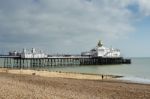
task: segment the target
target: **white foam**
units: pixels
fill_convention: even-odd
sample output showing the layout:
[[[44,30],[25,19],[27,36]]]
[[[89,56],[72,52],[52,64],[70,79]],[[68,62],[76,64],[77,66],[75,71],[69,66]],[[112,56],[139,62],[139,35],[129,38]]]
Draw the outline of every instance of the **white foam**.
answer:
[[[137,83],[146,84],[150,84],[150,79],[143,78],[137,77],[130,77],[132,76],[128,77],[124,76],[126,77],[118,78],[118,79],[127,81]]]

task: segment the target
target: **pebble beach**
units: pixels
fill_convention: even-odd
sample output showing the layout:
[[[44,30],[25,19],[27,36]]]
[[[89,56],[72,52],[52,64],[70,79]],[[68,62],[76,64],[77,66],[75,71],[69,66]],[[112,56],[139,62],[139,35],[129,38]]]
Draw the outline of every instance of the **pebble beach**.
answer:
[[[103,80],[101,75],[72,73],[54,72],[45,71],[25,70],[18,70],[0,69],[0,99],[150,99],[150,85],[148,84],[141,84],[129,82],[121,81],[116,79],[117,76],[108,75],[104,75],[104,76]]]

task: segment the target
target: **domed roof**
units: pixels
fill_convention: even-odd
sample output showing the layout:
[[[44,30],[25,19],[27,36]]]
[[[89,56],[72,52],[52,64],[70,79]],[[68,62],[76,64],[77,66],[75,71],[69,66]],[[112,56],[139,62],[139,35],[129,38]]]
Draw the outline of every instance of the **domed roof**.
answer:
[[[101,40],[100,39],[97,45],[98,47],[102,47],[103,45]]]

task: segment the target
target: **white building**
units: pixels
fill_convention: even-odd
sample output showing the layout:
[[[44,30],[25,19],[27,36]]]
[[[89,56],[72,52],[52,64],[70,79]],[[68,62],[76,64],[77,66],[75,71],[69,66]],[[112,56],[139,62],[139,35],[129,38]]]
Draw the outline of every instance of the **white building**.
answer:
[[[24,50],[20,53],[16,51],[12,52],[9,52],[9,55],[14,56],[21,56],[21,58],[47,58],[48,56],[44,53],[42,51],[38,51],[34,48],[33,47],[31,51],[27,51],[26,49],[22,49]]]
[[[81,55],[87,55],[85,56],[89,55],[87,56],[98,57],[120,57],[120,50],[111,48],[108,48],[104,47],[101,41],[99,41],[96,47],[93,49],[87,52],[82,52]]]

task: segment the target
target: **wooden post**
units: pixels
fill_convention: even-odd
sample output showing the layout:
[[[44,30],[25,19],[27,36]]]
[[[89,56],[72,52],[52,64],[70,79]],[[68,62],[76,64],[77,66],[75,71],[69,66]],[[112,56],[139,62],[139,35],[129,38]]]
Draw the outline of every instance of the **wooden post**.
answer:
[[[4,58],[4,69],[6,65],[6,58]]]

